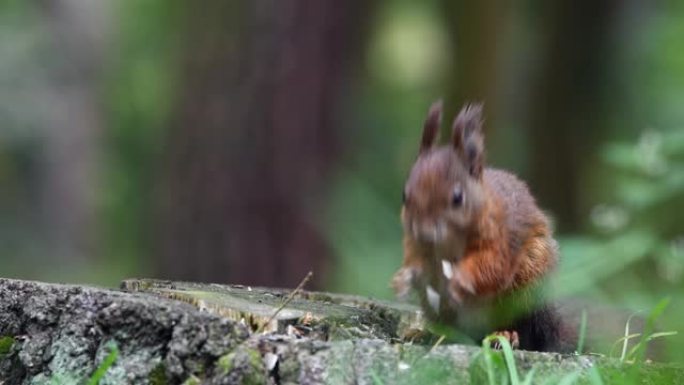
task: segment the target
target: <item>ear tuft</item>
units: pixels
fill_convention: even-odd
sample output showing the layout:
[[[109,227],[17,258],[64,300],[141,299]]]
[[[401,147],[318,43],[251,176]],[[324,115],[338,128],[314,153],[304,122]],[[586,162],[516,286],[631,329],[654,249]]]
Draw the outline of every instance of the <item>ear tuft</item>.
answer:
[[[442,115],[443,105],[442,100],[438,100],[431,105],[426,119],[424,125],[420,148],[420,152],[424,152],[432,147],[438,134],[442,119]]]
[[[466,104],[461,110],[454,121],[452,131],[452,141],[454,147],[468,167],[470,173],[473,177],[480,178],[484,165],[484,139],[482,129],[483,120],[482,115],[482,103]]]

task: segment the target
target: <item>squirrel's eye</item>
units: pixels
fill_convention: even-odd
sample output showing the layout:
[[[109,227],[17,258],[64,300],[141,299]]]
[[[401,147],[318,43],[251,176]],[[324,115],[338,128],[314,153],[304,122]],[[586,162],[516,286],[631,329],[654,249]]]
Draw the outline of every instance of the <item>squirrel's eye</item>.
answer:
[[[452,205],[455,207],[459,207],[463,204],[464,200],[464,195],[462,190],[460,187],[456,187],[453,192],[452,199]]]

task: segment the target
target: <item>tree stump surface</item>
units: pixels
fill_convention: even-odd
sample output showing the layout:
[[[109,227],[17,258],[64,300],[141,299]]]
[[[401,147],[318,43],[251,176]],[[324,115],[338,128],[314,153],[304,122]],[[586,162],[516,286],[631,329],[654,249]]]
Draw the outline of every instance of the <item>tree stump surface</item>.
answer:
[[[484,355],[479,347],[450,344],[424,345],[408,342],[404,338],[411,330],[424,328],[421,312],[412,305],[355,296],[303,291],[291,296],[288,290],[134,279],[124,281],[120,290],[4,279],[0,279],[0,384],[86,384],[98,369],[105,369],[100,384],[339,384],[439,384],[488,383]],[[628,372],[637,371],[643,384],[684,382],[684,368],[678,365],[649,363],[634,365],[607,358],[517,351],[514,355],[521,380],[534,367],[534,384],[573,373],[587,384],[594,367],[600,367],[604,383],[619,383]],[[508,373],[498,352],[493,357],[497,381]],[[114,362],[108,367],[102,363],[107,360]]]

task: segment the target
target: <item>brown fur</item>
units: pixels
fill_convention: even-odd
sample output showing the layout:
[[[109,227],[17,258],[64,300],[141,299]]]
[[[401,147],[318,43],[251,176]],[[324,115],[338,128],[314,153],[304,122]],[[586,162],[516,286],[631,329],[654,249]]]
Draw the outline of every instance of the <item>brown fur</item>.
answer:
[[[492,326],[500,324],[495,307],[521,292],[525,294],[517,297],[527,303],[517,306],[523,309],[530,309],[529,321],[519,326],[511,319],[502,326],[516,325],[522,331],[510,330],[521,334],[521,347],[543,350],[556,344],[545,340],[557,335],[554,325],[547,325],[554,330],[536,335],[540,325],[528,325],[556,319],[544,309],[541,317],[534,314],[533,296],[527,293],[527,289],[542,282],[557,263],[557,249],[548,220],[537,206],[526,185],[511,173],[484,167],[484,144],[481,126],[481,106],[466,106],[454,121],[451,144],[435,148],[436,127],[441,119],[441,104],[434,104],[425,123],[418,157],[405,186],[405,199],[401,215],[404,231],[404,262],[391,283],[399,295],[405,295],[411,287],[417,290],[427,314],[434,319],[466,328],[473,309],[482,310]],[[426,292],[435,290],[439,295],[437,308]],[[450,265],[451,278],[447,277],[444,264]],[[469,324],[482,324],[478,320]]]

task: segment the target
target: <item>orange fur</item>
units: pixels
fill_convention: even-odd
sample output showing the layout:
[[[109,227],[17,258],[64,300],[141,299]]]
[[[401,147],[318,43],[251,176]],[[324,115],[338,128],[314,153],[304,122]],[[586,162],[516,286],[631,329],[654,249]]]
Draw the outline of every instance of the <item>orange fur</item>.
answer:
[[[517,258],[519,265],[514,280],[514,288],[520,288],[536,282],[554,268],[557,263],[557,247],[556,243],[551,236],[547,223],[539,223],[533,230],[530,236],[524,244]]]
[[[508,240],[508,233],[505,228],[499,225],[503,217],[502,207],[499,201],[495,199],[486,199],[481,218],[477,225],[476,230],[469,234],[464,255],[456,266],[458,272],[451,281],[451,289],[461,298],[467,298],[470,294],[478,297],[496,295],[509,287],[513,276],[509,273],[514,270],[516,264],[507,251],[506,244]],[[466,285],[458,281],[465,281]],[[463,286],[470,286],[470,290]]]

